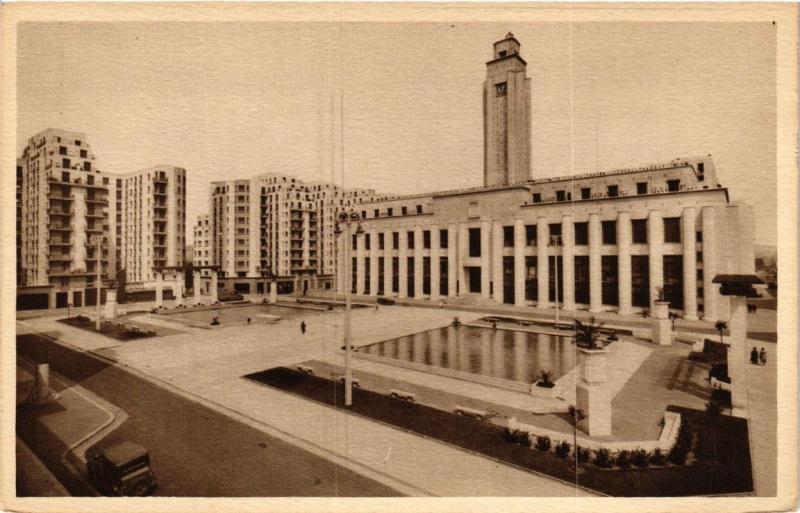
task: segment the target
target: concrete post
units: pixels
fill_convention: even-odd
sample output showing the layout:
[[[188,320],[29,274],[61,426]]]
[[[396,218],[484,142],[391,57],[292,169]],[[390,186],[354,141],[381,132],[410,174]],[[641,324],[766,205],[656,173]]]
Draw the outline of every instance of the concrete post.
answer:
[[[549,230],[546,219],[540,216],[537,220],[537,267],[538,297],[537,307],[542,308],[546,308],[550,307],[549,296],[549,262],[548,258]]]
[[[579,348],[579,354],[580,374],[577,385],[576,396],[577,407],[585,413],[586,417],[583,422],[583,429],[589,436],[607,436],[612,434],[612,421],[611,398],[607,380],[607,353],[606,349],[594,350]]]
[[[195,305],[199,305],[201,302],[201,290],[200,292],[201,284],[201,272],[198,270],[193,270],[193,296]]]
[[[562,259],[563,265],[562,276],[563,282],[562,286],[563,290],[563,311],[570,311],[575,309],[575,302],[574,255],[574,220],[572,215],[564,215],[562,218]]]
[[[651,319],[651,334],[652,342],[659,345],[671,345],[673,341],[672,322],[669,318],[669,313],[668,311],[669,303],[664,301],[654,301]]]
[[[273,281],[269,283],[269,302],[273,304],[277,303],[278,298],[277,291],[277,281],[273,280]]]
[[[430,300],[435,301],[439,299],[440,295],[440,232],[438,226],[434,225],[429,226],[430,232],[430,249],[429,253],[430,259]]]
[[[728,296],[731,317],[728,322],[729,333],[728,340],[729,345],[727,356],[729,375],[731,379],[731,396],[733,415],[741,417],[747,417],[748,402],[747,391],[747,370],[746,365],[748,353],[747,348],[747,311],[746,296]]]
[[[163,274],[160,270],[156,272],[155,299],[155,304],[156,308],[163,306]]]
[[[651,312],[655,309],[655,302],[657,298],[654,292],[658,287],[663,287],[663,253],[662,249],[664,241],[663,219],[660,210],[651,210],[648,215],[647,230],[648,234],[649,264],[649,283]]]
[[[117,290],[109,287],[106,291],[106,302],[104,306],[105,309],[104,314],[104,318],[109,319],[116,318],[117,314],[117,302],[116,298],[117,294]]]
[[[210,286],[211,290],[211,302],[213,303],[218,302],[218,271],[214,269],[211,272],[211,282]]]
[[[504,299],[503,261],[504,235],[504,229],[501,221],[494,221],[492,225],[492,247],[491,252],[493,291],[493,299],[498,303],[502,304]]]
[[[618,249],[619,292],[619,313],[625,315],[632,314],[632,262],[631,255],[632,233],[632,227],[630,213],[624,211],[618,213],[617,223]]]
[[[682,231],[681,238],[683,249],[683,288],[684,310],[684,318],[688,320],[698,320],[697,309],[696,242],[696,219],[697,213],[695,208],[688,207],[683,210],[681,221],[681,225]]]
[[[526,239],[525,226],[522,220],[518,218],[514,222],[514,304],[517,306],[525,306],[525,274],[526,270],[525,261],[525,249]]]
[[[590,297],[590,306],[589,311],[592,313],[598,313],[602,311],[602,277],[601,254],[602,235],[600,218],[597,214],[590,214],[588,223],[589,247],[589,275]]]
[[[183,294],[184,282],[182,274],[180,271],[176,271],[173,283],[173,293],[175,297],[175,306],[180,306],[184,304]]]
[[[491,297],[490,291],[491,277],[491,222],[488,220],[481,220],[481,236],[480,240],[481,244],[481,297],[487,299]]]

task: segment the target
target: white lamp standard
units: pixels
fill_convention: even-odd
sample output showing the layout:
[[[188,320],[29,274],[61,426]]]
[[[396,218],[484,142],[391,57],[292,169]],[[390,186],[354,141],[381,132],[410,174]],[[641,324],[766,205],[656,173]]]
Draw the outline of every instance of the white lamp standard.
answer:
[[[559,279],[558,256],[558,247],[561,246],[561,235],[552,235],[550,238],[550,245],[554,247],[555,285],[555,324],[558,325],[559,321]]]
[[[345,406],[352,406],[352,345],[351,312],[352,308],[351,301],[351,283],[352,279],[349,277],[351,265],[352,225],[356,225],[355,235],[364,233],[360,223],[361,218],[359,214],[355,212],[341,212],[338,218],[337,233],[344,233],[343,241],[344,255],[343,277],[346,303],[345,318]],[[340,230],[343,226],[344,230]]]

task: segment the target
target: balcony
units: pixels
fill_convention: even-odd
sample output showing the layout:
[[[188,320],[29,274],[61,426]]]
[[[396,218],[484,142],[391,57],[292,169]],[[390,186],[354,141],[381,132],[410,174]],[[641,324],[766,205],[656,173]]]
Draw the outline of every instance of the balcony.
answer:
[[[68,262],[72,261],[73,257],[69,254],[65,254],[61,253],[63,254],[51,254],[49,257],[49,261],[52,262]]]
[[[167,209],[167,205],[164,203],[160,202],[156,202],[153,206],[154,209],[162,210],[166,210]]]
[[[97,227],[87,227],[86,230],[86,232],[93,233],[102,233],[105,231],[101,228]]]
[[[88,212],[84,215],[88,218],[92,218],[103,219],[107,214],[104,212],[99,212],[101,213],[95,212]]]
[[[165,186],[168,182],[166,176],[157,176],[153,178],[153,183],[158,184],[165,184]]]
[[[73,230],[71,226],[67,225],[53,224],[49,224],[48,222],[48,227],[50,231],[57,232],[70,232]]]
[[[50,240],[49,242],[49,246],[56,247],[71,247],[73,242],[69,241],[64,241]]]
[[[166,189],[155,188],[153,193],[155,197],[156,196],[162,196],[166,197],[167,196],[167,192]]]
[[[101,198],[86,198],[86,203],[99,205],[104,206],[109,206],[109,201],[108,203],[107,199]]]
[[[61,209],[52,208],[48,209],[48,214],[52,216],[70,216],[74,215],[74,209]]]
[[[73,201],[74,199],[74,195],[67,195],[50,193],[49,198],[50,200],[67,201]]]

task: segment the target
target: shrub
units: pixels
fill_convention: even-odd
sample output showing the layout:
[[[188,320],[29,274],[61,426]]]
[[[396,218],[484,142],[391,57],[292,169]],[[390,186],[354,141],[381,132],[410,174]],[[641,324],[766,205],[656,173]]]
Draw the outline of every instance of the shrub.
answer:
[[[588,463],[590,460],[591,454],[591,450],[587,448],[581,447],[579,445],[578,450],[578,462],[581,463]]]
[[[541,451],[548,451],[551,447],[551,439],[547,435],[543,436],[536,436],[536,448]]]
[[[521,440],[520,443],[524,446],[529,448],[532,447],[532,442],[531,437],[528,433],[523,431],[521,436]]]
[[[726,408],[731,408],[731,394],[730,390],[716,389],[711,390],[711,401],[716,401],[721,407]]]
[[[631,453],[631,461],[635,466],[640,467],[647,467],[649,463],[649,454],[644,449],[638,448]]]
[[[570,452],[570,446],[566,441],[561,441],[555,446],[555,451],[558,457],[565,459],[569,456]]]
[[[667,460],[667,455],[658,448],[656,448],[650,457],[650,463],[653,465],[665,465]]]
[[[508,428],[506,428],[503,435],[504,440],[510,443],[514,443],[530,447],[531,443],[530,438],[527,432],[520,430],[516,429],[512,430]]]
[[[626,450],[621,450],[618,454],[616,458],[616,464],[621,468],[626,469],[630,467],[631,463],[631,452]]]
[[[609,452],[607,449],[603,448],[595,451],[595,457],[593,463],[597,466],[603,468],[610,468],[613,463]]]
[[[677,465],[681,465],[685,463],[688,455],[688,450],[680,446],[676,445],[669,453],[669,461]]]

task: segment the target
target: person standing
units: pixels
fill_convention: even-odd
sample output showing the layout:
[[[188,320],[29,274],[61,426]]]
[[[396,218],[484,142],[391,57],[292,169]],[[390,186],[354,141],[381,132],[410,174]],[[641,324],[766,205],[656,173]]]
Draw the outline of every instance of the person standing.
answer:
[[[761,365],[766,365],[767,355],[764,347],[762,347],[759,356],[759,358]]]
[[[751,351],[750,356],[751,364],[759,364],[759,355],[758,351],[756,347],[753,347]]]
[[[301,321],[301,325],[300,326],[302,335],[303,334],[305,334],[306,330],[306,323],[303,321]]]

